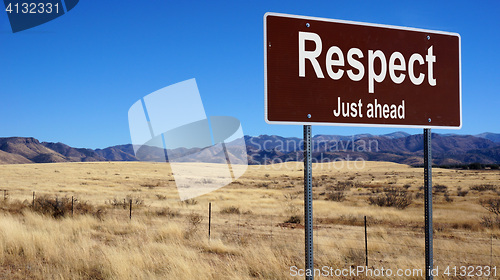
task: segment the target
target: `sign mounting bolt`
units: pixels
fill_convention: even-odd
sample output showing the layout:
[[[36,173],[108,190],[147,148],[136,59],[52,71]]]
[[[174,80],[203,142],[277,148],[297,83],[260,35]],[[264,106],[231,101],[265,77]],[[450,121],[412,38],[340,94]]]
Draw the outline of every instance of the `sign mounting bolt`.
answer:
[[[311,118],[311,114],[307,114],[307,118]]]
[[[430,123],[431,122],[431,118],[428,118],[428,122]]]
[[[427,36],[427,40],[430,40],[430,36],[428,34]]]
[[[306,23],[306,27],[310,27],[310,24],[308,23]]]

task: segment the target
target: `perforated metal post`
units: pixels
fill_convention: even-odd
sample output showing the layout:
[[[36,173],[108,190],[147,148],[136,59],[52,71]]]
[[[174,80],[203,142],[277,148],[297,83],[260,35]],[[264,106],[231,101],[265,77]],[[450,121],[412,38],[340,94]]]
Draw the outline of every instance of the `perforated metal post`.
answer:
[[[433,268],[433,226],[432,222],[433,218],[432,211],[432,166],[431,143],[431,129],[426,128],[424,131],[424,194],[425,216],[425,256],[426,276],[426,280],[432,280],[433,276],[429,273]]]
[[[314,280],[313,252],[313,218],[312,195],[312,171],[311,138],[311,125],[303,125],[304,133],[304,212],[305,234],[305,256],[306,280]]]

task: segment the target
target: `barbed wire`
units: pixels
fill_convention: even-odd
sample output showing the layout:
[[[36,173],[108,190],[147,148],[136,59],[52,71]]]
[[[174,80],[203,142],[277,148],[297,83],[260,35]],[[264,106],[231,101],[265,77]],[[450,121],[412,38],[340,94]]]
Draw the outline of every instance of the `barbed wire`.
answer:
[[[287,215],[281,215],[245,213],[231,214],[221,213],[222,209],[217,212],[213,211],[211,224],[212,234],[216,234],[217,229],[224,235],[241,237],[250,235],[285,241],[290,241],[290,238],[302,238],[305,230],[299,225],[288,224],[283,221],[291,217]],[[355,250],[364,250],[364,225],[358,218],[364,216],[356,215],[351,222],[348,218],[315,217],[316,221],[323,219],[331,220],[331,223],[320,223],[315,226],[317,241],[314,246],[340,249]],[[370,238],[370,234],[380,235],[387,235],[388,238],[401,237],[413,239],[417,236],[422,237],[424,233],[398,228],[392,231],[377,225],[369,225],[367,229],[368,233],[368,248],[370,253],[385,254],[393,254],[390,249],[383,251],[372,249],[374,244],[379,245],[389,245],[393,247],[412,248],[424,250],[424,246]],[[500,259],[498,252],[498,238],[492,234],[490,238],[476,237],[468,237],[466,242],[459,240],[462,245],[483,243],[485,250],[490,249],[489,254],[434,247],[435,252],[449,252],[457,256],[471,256],[488,257],[492,259]],[[0,202],[3,192],[4,200],[10,200],[12,193],[21,195],[27,200],[32,197],[33,192],[25,190],[6,190],[0,189]],[[178,202],[179,207],[172,209],[182,215],[188,215],[195,212],[203,215],[207,214],[205,209],[193,209]],[[347,241],[359,242],[360,248],[336,244],[335,245],[324,243],[329,239],[339,243]],[[360,238],[342,236],[335,231],[349,227],[349,236],[359,234]],[[35,191],[36,198],[47,194],[54,196],[53,192]],[[110,208],[118,211],[127,210],[123,205]],[[435,236],[435,241],[450,240],[445,237]],[[112,199],[122,202],[113,196],[104,199],[105,204]],[[208,221],[203,221],[201,225],[208,227]],[[454,233],[468,233],[465,231],[455,230]],[[267,219],[267,222],[257,221],[259,219]],[[61,197],[71,197],[70,193]]]

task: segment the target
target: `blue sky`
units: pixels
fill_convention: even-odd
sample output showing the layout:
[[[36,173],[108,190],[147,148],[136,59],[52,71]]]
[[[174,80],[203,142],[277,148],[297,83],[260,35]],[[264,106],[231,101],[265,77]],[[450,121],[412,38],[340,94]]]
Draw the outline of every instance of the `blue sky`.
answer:
[[[0,106],[0,137],[17,136],[31,136],[43,141],[62,142],[75,147],[102,148],[113,145],[130,143],[127,114],[131,105],[145,95],[169,85],[192,78],[196,78],[207,116],[233,116],[241,120],[244,133],[250,135],[271,134],[302,137],[302,126],[269,125],[264,122],[263,31],[263,15],[267,12],[276,12],[456,32],[462,37],[462,82],[463,126],[461,130],[433,130],[440,133],[478,134],[486,131],[500,133],[500,57],[498,53],[500,45],[500,1],[492,1],[257,1],[163,1],[153,0],[137,1],[108,0],[104,1],[82,1],[66,15],[32,29],[12,34],[6,13],[0,13],[0,92],[2,99]],[[313,126],[313,134],[336,134],[347,135],[363,133],[382,134],[400,130],[413,134],[421,133],[421,129],[330,127]]]

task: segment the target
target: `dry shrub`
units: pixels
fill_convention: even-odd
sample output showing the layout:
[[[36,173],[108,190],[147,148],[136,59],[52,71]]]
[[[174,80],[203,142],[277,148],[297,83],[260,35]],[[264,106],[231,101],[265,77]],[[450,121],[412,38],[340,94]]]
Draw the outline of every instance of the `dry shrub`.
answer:
[[[134,197],[130,195],[127,195],[125,199],[128,203],[129,203],[131,200],[133,204],[137,206],[141,206],[144,205],[144,200],[140,197]]]
[[[346,263],[351,265],[360,266],[364,264],[365,262],[365,255],[363,250],[357,249],[349,249],[345,255],[344,254],[344,258]]]
[[[57,198],[51,198],[47,196],[40,196],[35,199],[33,208],[31,209],[35,212],[41,213],[41,214],[53,216],[54,218],[63,217],[66,213],[66,208],[64,204],[61,200],[56,197]]]
[[[261,188],[268,188],[269,187],[269,183],[259,183],[257,186]]]
[[[0,209],[3,211],[13,214],[21,215],[25,209],[29,208],[32,205],[26,200],[22,202],[18,200],[3,200],[5,201],[0,202]]]
[[[467,221],[455,222],[450,224],[451,229],[457,230],[456,229],[472,231],[479,231],[483,228],[481,228],[481,223],[479,223],[476,221],[470,220],[472,221]]]
[[[65,216],[71,213],[72,205],[71,199],[67,197],[61,198],[55,197],[55,198],[43,195],[39,197],[35,198],[34,204],[31,209],[35,212],[51,216],[55,218],[60,218]],[[92,213],[94,207],[85,201],[80,201],[77,199],[73,199],[73,208],[75,213],[85,214]]]
[[[155,183],[157,184],[149,184],[151,183],[144,184],[140,184],[141,187],[145,187],[150,189],[154,189],[156,187],[160,186],[160,182]]]
[[[239,207],[233,206],[228,206],[230,207],[226,207],[221,210],[220,213],[225,214],[240,214],[241,212]]]
[[[498,188],[494,185],[488,184],[479,184],[481,185],[476,185],[469,188],[472,190],[481,192],[486,191],[496,191],[497,189]]]
[[[339,224],[352,225],[360,226],[361,225],[364,223],[364,219],[359,219],[355,216],[350,214],[348,215],[340,215],[339,220]]]
[[[165,200],[168,198],[164,195],[158,194],[156,194],[157,199],[160,200]]]
[[[453,198],[450,197],[449,192],[445,192],[444,195],[444,197],[445,201],[450,203],[453,202]]]
[[[198,231],[198,227],[201,223],[203,221],[203,217],[199,214],[194,212],[191,212],[187,217],[188,226],[184,233],[184,238],[189,239],[194,236],[197,232]]]
[[[120,200],[116,198],[113,198],[113,199],[105,201],[105,204],[108,204],[115,208],[118,207],[123,207],[125,209],[127,205],[127,204],[125,200],[126,199]]]
[[[74,213],[77,214],[88,214],[93,212],[95,207],[88,202],[86,201],[81,201],[76,198],[75,197],[73,202],[74,206]]]
[[[336,185],[335,186],[331,186],[327,188],[327,189],[335,191],[345,191],[350,189],[350,188],[358,186],[356,185],[358,184],[352,181],[338,181]]]
[[[438,184],[437,184],[433,186],[434,193],[445,193],[447,191],[448,187],[444,185]]]
[[[141,206],[144,204],[144,200],[142,198],[138,197],[134,197],[130,195],[127,195],[123,200],[115,198],[106,201],[105,204],[108,204],[115,208],[122,207],[120,208],[126,209],[129,207],[130,203],[131,200],[133,202],[131,203],[137,206]]]
[[[457,195],[461,197],[464,197],[468,194],[469,190],[459,190],[458,192],[457,190]]]
[[[165,207],[155,212],[157,216],[165,216],[171,218],[179,216],[180,214],[179,210],[174,210],[168,207]]]
[[[483,227],[490,228],[500,228],[500,218],[499,216],[495,216],[489,215],[487,216],[485,216],[481,217],[481,219],[480,223]]]
[[[358,215],[349,214],[345,215],[341,215],[337,217],[333,217],[319,218],[315,219],[315,223],[322,224],[335,224],[339,225],[358,226],[364,226],[364,215]],[[367,225],[371,226],[372,225],[378,225],[383,223],[383,220],[378,219],[371,216],[367,216]]]
[[[203,221],[203,217],[199,214],[193,212],[188,215],[188,221],[191,226],[196,227]]]
[[[487,228],[500,228],[500,198],[490,198],[488,199],[483,199],[479,201],[480,205],[493,215],[490,215],[481,217],[480,221],[480,225]]]
[[[404,209],[409,206],[412,202],[412,194],[407,191],[403,189],[393,188],[386,188],[383,193],[378,195],[369,197],[369,204],[384,207],[393,207],[399,209]]]
[[[341,202],[345,200],[346,196],[344,191],[330,191],[326,196],[325,200],[329,200],[339,202]]]
[[[103,221],[104,219],[104,217],[107,213],[106,209],[104,208],[106,207],[101,206],[99,207],[98,207],[96,211],[93,214],[94,217],[100,221]]]
[[[345,200],[346,196],[345,192],[353,187],[359,186],[362,187],[360,185],[350,180],[346,181],[339,181],[335,186],[331,186],[327,187],[327,191],[326,198],[324,199],[339,202],[341,202]]]
[[[285,223],[300,224],[301,222],[301,217],[298,215],[294,215],[290,216],[286,221],[283,222]]]
[[[198,203],[199,202],[195,199],[187,199],[180,202],[181,205],[189,206],[192,205],[197,205]]]
[[[285,209],[287,215],[293,216],[297,216],[300,211],[300,207],[299,207],[293,202],[300,197],[296,194],[286,194],[284,195],[285,201],[285,205],[284,209]]]
[[[489,198],[491,199],[480,200],[480,204],[488,211],[496,216],[498,216],[500,213],[500,198]]]

